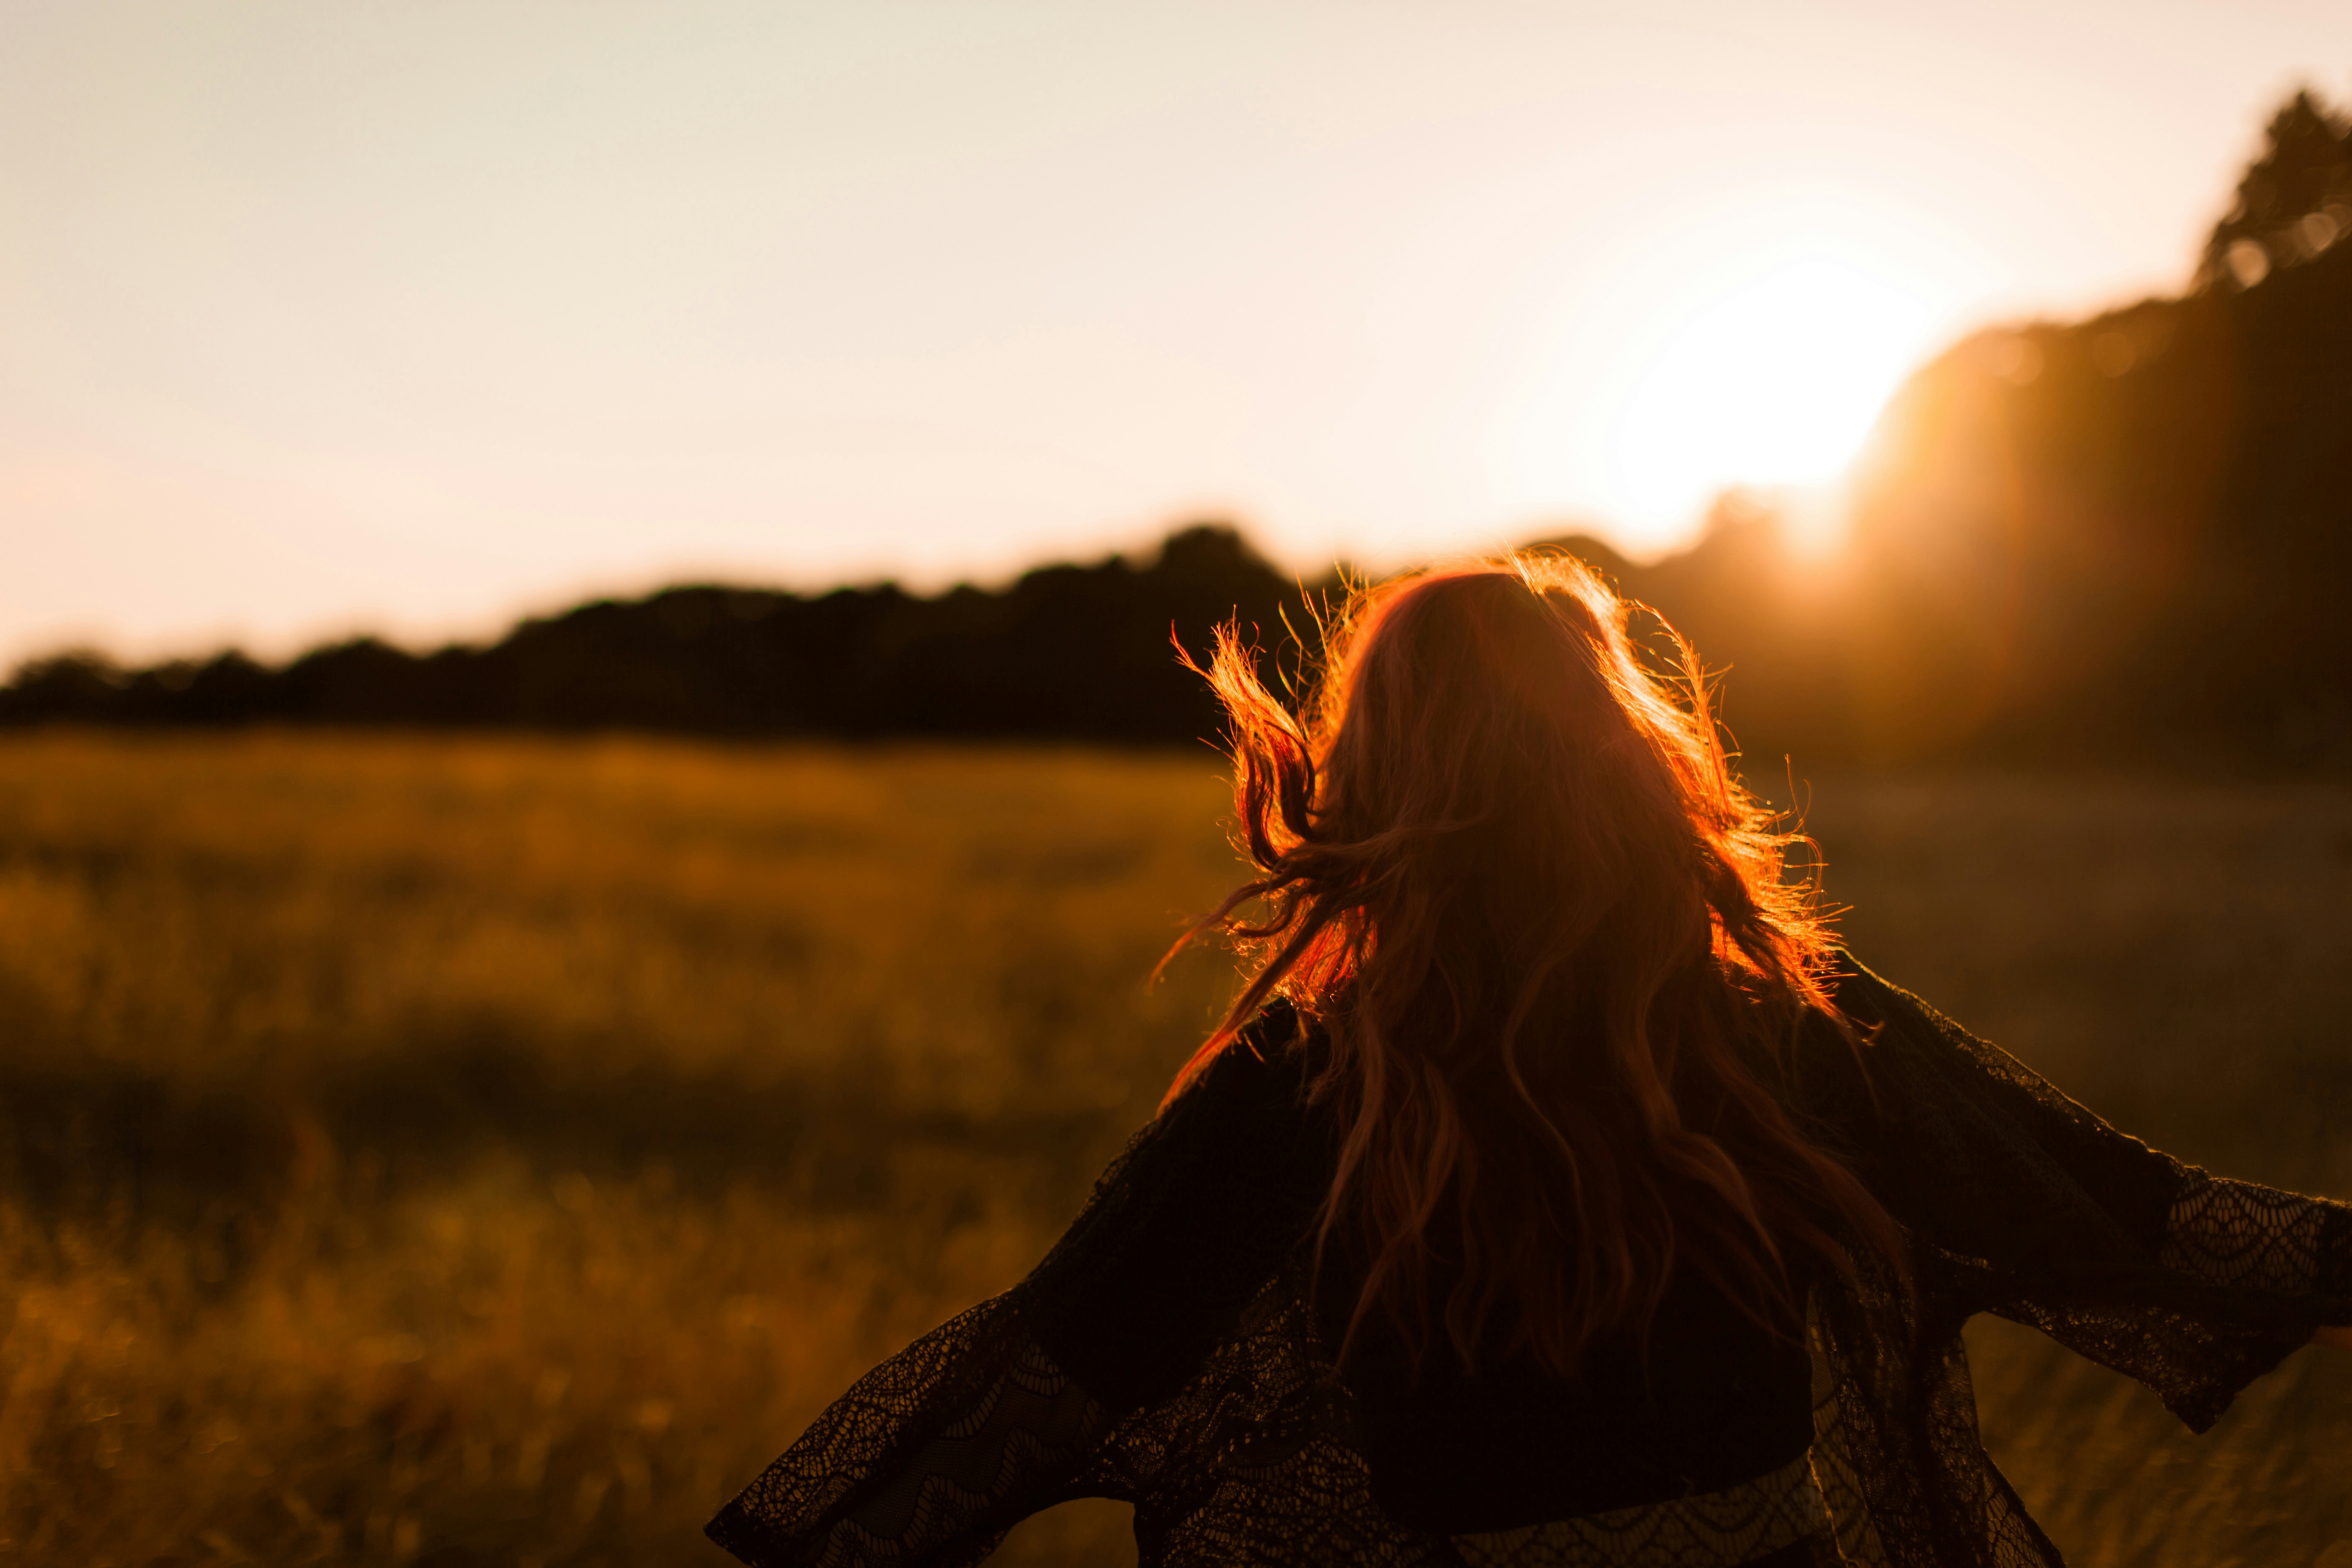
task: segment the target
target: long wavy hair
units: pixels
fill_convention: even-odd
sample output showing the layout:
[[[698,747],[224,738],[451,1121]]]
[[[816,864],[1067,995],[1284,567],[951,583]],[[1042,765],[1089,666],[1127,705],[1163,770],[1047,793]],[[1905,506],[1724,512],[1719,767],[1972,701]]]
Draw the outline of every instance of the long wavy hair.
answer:
[[[1364,589],[1325,624],[1321,668],[1296,713],[1258,679],[1255,651],[1228,625],[1204,670],[1228,713],[1240,841],[1259,871],[1183,940],[1222,928],[1255,959],[1255,972],[1226,1018],[1171,1085],[1171,1103],[1273,995],[1286,995],[1328,1043],[1311,1094],[1333,1110],[1339,1152],[1316,1237],[1317,1278],[1335,1240],[1363,1265],[1340,1358],[1375,1312],[1388,1318],[1419,1358],[1439,1328],[1465,1363],[1517,1349],[1565,1373],[1601,1332],[1647,1327],[1677,1268],[1696,1268],[1761,1323],[1791,1333],[1801,1318],[1790,1265],[1803,1251],[1850,1275],[1857,1242],[1906,1272],[1900,1231],[1844,1163],[1802,1131],[1774,1089],[1800,1027],[1814,1018],[1862,1047],[1824,983],[1832,950],[1811,888],[1783,875],[1792,834],[1737,784],[1693,650],[1661,620],[1656,658],[1634,644],[1624,602],[1573,558],[1522,555]]]

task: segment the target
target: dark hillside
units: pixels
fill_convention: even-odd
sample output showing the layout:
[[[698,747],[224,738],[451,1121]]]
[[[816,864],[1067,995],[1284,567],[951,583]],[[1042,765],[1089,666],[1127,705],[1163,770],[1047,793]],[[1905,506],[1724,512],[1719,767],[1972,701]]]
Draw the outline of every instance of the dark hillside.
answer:
[[[1303,607],[1300,588],[1266,563],[1230,528],[1202,524],[1173,534],[1148,563],[1115,556],[1093,565],[1055,565],[1030,572],[1001,593],[963,586],[934,598],[915,597],[888,584],[803,598],[777,591],[709,585],[676,587],[635,602],[597,601],[549,619],[527,621],[489,648],[453,647],[418,657],[369,639],[319,649],[272,670],[232,652],[207,662],[121,672],[90,657],[68,657],[27,666],[0,696],[0,722],[390,724],[566,731],[613,728],[742,736],[812,735],[1061,738],[1130,742],[1181,740],[1214,732],[1215,714],[1204,689],[1173,658],[1171,630],[1199,652],[1213,626],[1231,615],[1274,636]]]

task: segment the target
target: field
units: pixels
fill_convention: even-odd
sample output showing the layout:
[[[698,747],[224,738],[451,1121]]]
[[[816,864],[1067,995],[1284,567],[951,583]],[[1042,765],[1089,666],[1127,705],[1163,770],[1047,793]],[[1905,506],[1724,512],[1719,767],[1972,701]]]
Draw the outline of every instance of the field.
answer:
[[[873,1358],[1025,1271],[1230,993],[1228,961],[1206,951],[1143,983],[1166,942],[1234,878],[1216,759],[1046,752],[796,749],[367,736],[127,737],[59,733],[0,740],[0,1558],[31,1563],[718,1563],[698,1523]],[[2327,1191],[2350,1192],[2352,793],[2315,786],[1976,777],[1816,780],[1811,811],[1855,950],[2151,1141],[2221,1170]],[[2352,1563],[2352,1356],[2300,1353],[2202,1440],[2179,1432],[2147,1394],[2003,1324],[1970,1331],[1990,1447],[2077,1563]],[[1025,1563],[1120,1561],[1121,1510],[1063,1509],[1017,1531],[1006,1555]]]

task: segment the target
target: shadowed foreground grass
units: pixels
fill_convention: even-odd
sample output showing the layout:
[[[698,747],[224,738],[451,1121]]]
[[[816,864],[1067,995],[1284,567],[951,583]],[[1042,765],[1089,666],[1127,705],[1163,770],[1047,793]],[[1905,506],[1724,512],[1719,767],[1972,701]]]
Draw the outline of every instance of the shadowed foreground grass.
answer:
[[[1141,980],[1171,935],[1234,878],[1213,761],[1029,752],[738,750],[635,742],[58,734],[0,742],[0,1557],[33,1563],[716,1563],[698,1522],[874,1358],[1026,1270],[1195,1040],[1231,984],[1214,953],[1181,960],[1156,990]],[[1813,810],[1856,950],[2137,1131],[2222,1170],[2341,1192],[2352,1186],[2339,1129],[2352,1096],[2342,901],[2352,879],[2352,797],[2328,791],[1980,779],[1822,783]],[[2178,1433],[2149,1395],[2011,1331],[1972,1333],[1990,1447],[2078,1563],[2351,1563],[2352,1359],[2300,1355],[2202,1441]],[[1027,1562],[1119,1561],[1124,1510],[1105,1504],[1060,1510],[1017,1532],[1007,1554]]]

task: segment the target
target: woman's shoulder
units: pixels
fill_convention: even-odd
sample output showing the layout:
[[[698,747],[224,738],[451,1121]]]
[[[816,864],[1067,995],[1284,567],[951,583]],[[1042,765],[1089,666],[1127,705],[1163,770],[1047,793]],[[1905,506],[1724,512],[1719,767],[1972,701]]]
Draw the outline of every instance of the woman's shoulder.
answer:
[[[1805,1034],[1818,1057],[1868,1066],[1871,1061],[1909,1057],[1923,1051],[1940,1058],[1957,1047],[1966,1054],[2002,1055],[1918,995],[1865,966],[1846,949],[1834,950],[1828,971],[1823,974],[1836,1015],[1816,1015]]]
[[[1837,1006],[1846,1017],[1866,1028],[1882,1028],[1890,1025],[1941,1016],[1919,997],[1866,967],[1848,950],[1842,947],[1833,951],[1826,978]]]
[[[1278,996],[1269,1000],[1205,1066],[1171,1108],[1196,1100],[1213,1103],[1248,1102],[1274,1108],[1305,1108],[1312,1084],[1328,1058],[1325,1033],[1287,998]]]
[[[1812,1031],[1818,1042],[1799,1068],[1810,1086],[1828,1090],[1813,1101],[1857,1125],[1866,1122],[1894,1135],[1904,1157],[1916,1164],[1941,1155],[1952,1171],[1983,1168],[2004,1150],[2029,1165],[2041,1156],[2059,1157],[2078,1173],[2138,1190],[2153,1178],[2162,1187],[2178,1169],[2138,1140],[2119,1132],[2011,1054],[1968,1029],[1930,1004],[1842,954],[1834,997],[1853,1028]]]
[[[1916,995],[1875,973],[1841,947],[1832,953],[1830,967],[1822,976],[1835,1011],[1809,1010],[1796,1033],[1793,1054],[1785,1060],[1798,1109],[1856,1134],[1934,1102],[1933,1082],[1948,1071],[1956,1047],[1975,1039]]]
[[[1881,1063],[1885,1068],[1913,1068],[1927,1071],[1942,1082],[1958,1077],[1971,1082],[1996,1083],[2072,1105],[2011,1054],[1977,1035],[1922,997],[1864,967],[1847,952],[1838,951],[1832,977],[1832,998],[1851,1028],[1842,1032],[1863,1045],[1860,1059],[1865,1068]]]

